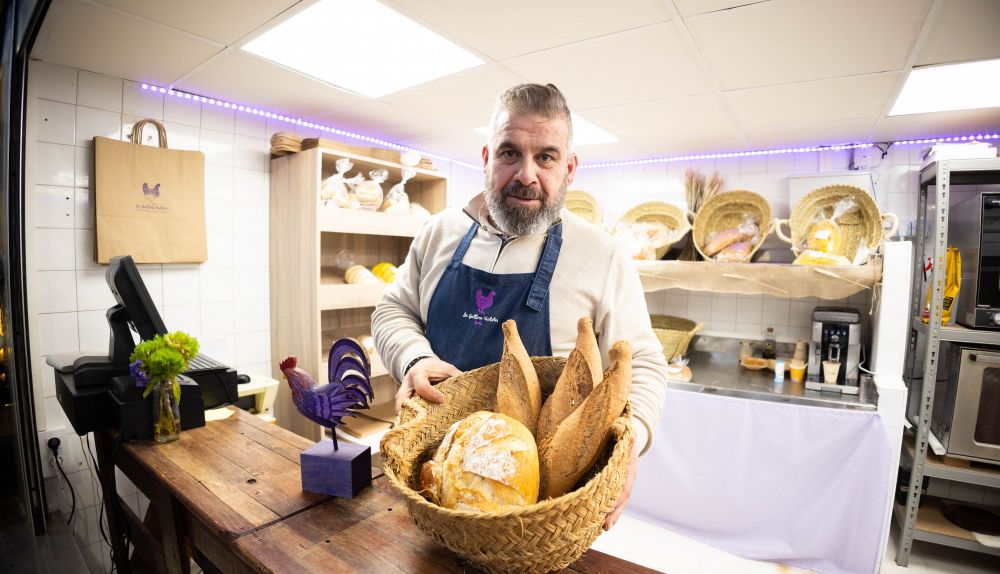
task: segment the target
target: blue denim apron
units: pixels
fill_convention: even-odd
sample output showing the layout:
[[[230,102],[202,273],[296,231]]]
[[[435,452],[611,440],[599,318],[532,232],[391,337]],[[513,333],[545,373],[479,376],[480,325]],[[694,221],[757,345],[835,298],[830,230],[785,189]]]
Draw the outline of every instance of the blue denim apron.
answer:
[[[475,221],[462,240],[441,278],[431,299],[428,312],[426,335],[435,354],[441,359],[465,371],[500,361],[503,348],[502,323],[509,319],[516,321],[520,337],[530,356],[551,356],[549,301],[547,297],[562,243],[561,222],[550,228],[537,268],[534,273],[494,274],[464,265],[462,261],[479,227]]]

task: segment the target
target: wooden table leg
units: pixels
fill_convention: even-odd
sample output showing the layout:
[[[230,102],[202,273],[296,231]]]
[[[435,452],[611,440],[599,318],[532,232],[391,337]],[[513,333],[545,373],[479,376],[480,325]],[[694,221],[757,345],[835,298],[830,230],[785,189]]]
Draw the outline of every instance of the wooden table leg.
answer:
[[[108,430],[94,431],[99,469],[98,470],[102,490],[104,507],[108,525],[110,539],[113,546],[119,545],[123,540],[123,525],[119,523],[116,505],[118,498],[113,457],[113,447],[112,438]],[[119,573],[126,574],[131,572],[128,559],[127,551],[113,553],[116,568]]]

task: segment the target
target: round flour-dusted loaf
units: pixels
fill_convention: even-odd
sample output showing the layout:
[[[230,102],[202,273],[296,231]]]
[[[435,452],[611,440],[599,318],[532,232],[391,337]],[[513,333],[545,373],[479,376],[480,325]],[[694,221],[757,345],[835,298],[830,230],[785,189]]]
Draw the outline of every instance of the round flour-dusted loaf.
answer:
[[[424,494],[429,500],[447,508],[472,511],[498,511],[511,506],[521,506],[537,502],[539,485],[539,460],[534,438],[528,429],[518,421],[505,415],[486,411],[479,411],[452,425],[432,459],[421,468],[421,484]]]

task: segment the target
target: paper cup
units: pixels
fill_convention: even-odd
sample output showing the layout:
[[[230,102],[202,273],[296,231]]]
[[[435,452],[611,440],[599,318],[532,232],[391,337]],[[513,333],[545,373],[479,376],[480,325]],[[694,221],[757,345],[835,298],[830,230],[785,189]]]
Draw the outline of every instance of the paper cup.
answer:
[[[840,362],[827,360],[828,361],[823,361],[823,368],[824,382],[827,384],[837,384],[840,366]]]
[[[800,383],[805,380],[806,364],[804,361],[798,361],[794,360],[789,363],[790,375],[791,381],[795,383]]]

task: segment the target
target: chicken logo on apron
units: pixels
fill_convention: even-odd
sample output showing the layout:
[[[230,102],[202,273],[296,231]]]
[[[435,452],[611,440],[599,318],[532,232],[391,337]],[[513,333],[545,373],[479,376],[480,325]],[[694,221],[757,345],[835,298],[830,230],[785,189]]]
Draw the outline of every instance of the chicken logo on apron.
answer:
[[[491,290],[488,295],[484,295],[482,289],[477,289],[476,294],[476,305],[478,310],[478,314],[473,323],[478,326],[482,326],[482,318],[485,314],[486,309],[490,308],[493,304],[493,299],[497,292]]]

